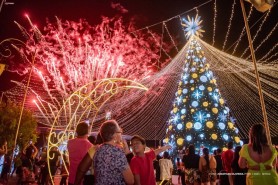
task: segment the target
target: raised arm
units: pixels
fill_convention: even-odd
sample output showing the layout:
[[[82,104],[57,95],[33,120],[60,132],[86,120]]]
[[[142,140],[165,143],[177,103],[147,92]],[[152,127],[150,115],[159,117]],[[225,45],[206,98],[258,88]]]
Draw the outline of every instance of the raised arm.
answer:
[[[171,147],[170,145],[167,145],[163,146],[153,151],[155,152],[155,156],[162,152],[167,150],[172,148]]]

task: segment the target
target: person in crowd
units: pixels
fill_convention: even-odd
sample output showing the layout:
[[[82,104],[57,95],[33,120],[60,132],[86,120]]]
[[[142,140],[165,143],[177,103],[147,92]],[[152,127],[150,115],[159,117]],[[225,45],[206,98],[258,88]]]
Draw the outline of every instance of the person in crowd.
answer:
[[[131,143],[132,149],[135,155],[132,159],[130,165],[131,168],[134,175],[135,183],[136,185],[140,184],[141,185],[154,185],[156,184],[154,174],[153,161],[158,154],[171,148],[169,145],[163,146],[155,150],[151,150],[145,153],[146,143],[145,139],[138,135],[136,135],[131,138]]]
[[[234,185],[246,185],[246,177],[247,169],[242,169],[240,168],[238,163],[239,159],[239,153],[242,147],[240,146],[236,146],[235,149],[234,155],[231,166],[232,168],[232,172],[234,176],[233,181]]]
[[[242,148],[239,153],[240,156],[239,161],[239,165],[242,169],[248,167],[248,173],[246,179],[246,184],[249,185],[278,185],[278,176],[275,168],[277,157],[277,153],[276,149],[272,146],[268,144],[268,142],[264,126],[260,124],[256,124],[251,127],[249,134],[249,143],[242,146]]]
[[[176,165],[177,165],[178,179],[178,184],[181,184],[181,173],[182,167],[181,162],[179,156],[177,159]]]
[[[7,146],[7,141],[3,141],[5,142],[1,145],[0,152],[0,159],[3,155],[7,154],[8,151]]]
[[[209,151],[208,148],[203,148],[203,156],[200,157],[199,164],[199,170],[201,174],[201,183],[205,185],[211,184],[209,185],[215,185],[216,183],[216,162],[215,158],[211,155],[209,155]]]
[[[134,184],[134,178],[130,168],[128,164],[127,159],[125,155],[124,150],[120,144],[122,141],[122,130],[118,124],[115,120],[108,120],[101,125],[100,130],[100,134],[103,141],[103,144],[99,146],[94,155],[94,161],[93,159],[94,167],[95,181],[95,185],[114,184],[120,185],[129,184]]]
[[[229,141],[227,145],[228,149],[229,150],[224,151],[221,156],[222,160],[223,170],[224,168],[225,172],[229,174],[228,176],[230,185],[233,185],[233,176],[230,174],[232,169],[231,170],[231,166],[234,154],[233,147],[233,142]]]
[[[48,169],[47,156],[47,148],[45,147],[43,147],[41,151],[41,153],[39,159],[38,164],[40,167],[39,184],[42,185],[46,185],[49,180],[49,173]]]
[[[93,164],[91,163],[92,164],[89,168],[84,177],[83,184],[84,185],[90,185],[94,184],[94,177],[95,179],[93,169]],[[89,143],[95,144],[96,140],[96,138],[92,135],[88,137],[88,140],[91,142]]]
[[[23,182],[21,183],[26,183],[33,182],[35,181],[34,170],[34,164],[35,158],[38,152],[38,150],[36,146],[31,142],[30,143],[30,144],[26,146],[23,150],[23,155],[24,153],[22,160],[22,172],[21,177],[19,181]]]
[[[12,177],[15,171],[16,173],[17,175],[18,169],[19,167],[23,165],[22,164],[21,155],[22,155],[20,151],[14,158],[14,168],[11,174]]]
[[[169,152],[165,151],[163,154],[163,158],[159,160],[160,172],[160,180],[170,182],[171,185],[172,183],[172,179],[173,165],[172,160],[171,162]]]
[[[49,176],[48,180],[52,180],[53,183],[54,181],[54,177],[56,174],[57,170],[60,165],[60,160],[61,154],[58,148],[59,147],[52,147],[49,152],[49,162],[50,174],[50,178]]]
[[[67,154],[67,153],[66,149],[63,154],[63,160],[61,170],[61,176],[62,176],[60,181],[60,185],[67,185],[67,177],[68,179],[67,169],[69,169],[69,162]]]
[[[4,184],[7,184],[8,182],[8,175],[10,171],[11,163],[11,155],[6,154],[4,157],[4,161],[2,170],[1,174],[1,178]]]
[[[221,156],[222,150],[223,149],[219,148],[216,150],[216,155],[215,153],[214,157],[216,161],[216,169],[217,179],[219,179],[219,174],[222,169],[223,171],[222,160]]]
[[[68,184],[71,185],[75,183],[75,178],[78,166],[81,161],[88,151],[93,145],[88,139],[88,137],[89,127],[87,123],[83,122],[77,125],[76,130],[77,137],[68,141],[69,162],[70,163],[69,170],[69,175]]]
[[[196,154],[195,153],[195,146],[191,144],[188,148],[188,154],[183,156],[182,162],[183,162],[185,169],[185,183],[191,185],[199,185],[200,183],[199,166],[199,162],[200,156]]]
[[[159,160],[163,158],[159,155],[157,155],[155,160],[153,161],[153,165],[155,172],[155,179],[157,184],[160,184],[161,181],[160,176],[160,171],[161,173],[160,169]]]

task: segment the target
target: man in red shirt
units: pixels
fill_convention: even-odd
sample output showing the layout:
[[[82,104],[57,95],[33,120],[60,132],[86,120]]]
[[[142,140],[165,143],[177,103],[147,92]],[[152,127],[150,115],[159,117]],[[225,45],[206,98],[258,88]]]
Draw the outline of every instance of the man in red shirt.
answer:
[[[145,151],[146,143],[145,139],[140,136],[136,135],[132,137],[131,142],[132,149],[135,155],[132,159],[130,165],[132,171],[134,175],[135,181],[135,185],[154,185],[156,184],[155,180],[153,164],[153,161],[158,154],[166,150],[172,148],[168,145],[167,145],[155,150],[151,150],[148,152],[143,152]]]
[[[233,150],[233,142],[228,142],[228,146],[227,144],[228,150],[227,150],[221,154],[223,168],[226,172],[227,173],[231,173],[232,171],[231,166],[233,158],[234,153]],[[233,178],[232,174],[228,174],[229,182],[231,184],[233,184]]]

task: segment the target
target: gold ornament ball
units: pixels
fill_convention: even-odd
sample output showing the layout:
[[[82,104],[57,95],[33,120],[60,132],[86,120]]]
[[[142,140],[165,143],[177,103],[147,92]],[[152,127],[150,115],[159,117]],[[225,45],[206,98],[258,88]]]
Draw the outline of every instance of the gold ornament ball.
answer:
[[[169,142],[169,138],[168,137],[164,139],[164,143],[168,143]]]
[[[169,125],[168,129],[169,127],[169,130],[172,130],[173,126],[171,125]]]
[[[219,113],[218,112],[218,109],[216,108],[212,108],[212,112],[215,114]]]
[[[175,113],[179,110],[178,109],[176,106],[173,110],[174,114]]]
[[[217,139],[217,135],[216,134],[212,134],[211,136],[213,140],[216,140]]]
[[[240,142],[240,138],[236,136],[237,137],[234,137],[235,142],[238,143]]]
[[[186,101],[186,99],[183,99],[183,103],[187,102]]]
[[[191,91],[195,90],[194,89],[194,87],[191,87]]]
[[[231,130],[232,129],[234,128],[234,124],[232,122],[228,122],[228,126]]]
[[[181,119],[184,119],[186,117],[183,115],[182,114]]]
[[[206,121],[206,125],[208,128],[212,128],[213,126],[213,122],[209,121],[207,123]]]
[[[222,106],[224,104],[224,100],[221,98],[220,97],[219,102]]]
[[[194,112],[196,110],[192,109],[191,108],[191,112]]]
[[[178,94],[179,96],[182,92],[182,90],[178,90]]]
[[[206,107],[208,106],[208,102],[203,102],[203,106]]]
[[[186,128],[189,128],[187,129],[192,128],[193,124],[191,122],[187,122],[186,124]]]
[[[197,78],[198,76],[195,72],[193,75],[192,73],[192,78]]]
[[[200,68],[200,73],[204,72],[204,71],[203,67],[201,70]]]
[[[206,89],[211,92],[213,90],[211,89],[213,88],[209,87]]]
[[[183,146],[183,143],[184,139],[180,138],[178,139],[177,140],[177,144],[181,146],[182,144]]]

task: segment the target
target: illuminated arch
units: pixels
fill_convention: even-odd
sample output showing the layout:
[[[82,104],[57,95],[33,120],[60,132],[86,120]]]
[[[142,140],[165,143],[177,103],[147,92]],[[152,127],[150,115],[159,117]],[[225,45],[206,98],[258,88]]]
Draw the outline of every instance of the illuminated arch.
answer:
[[[58,147],[64,144],[66,140],[74,138],[75,128],[76,130],[76,125],[90,116],[93,119],[91,120],[93,123],[99,111],[107,101],[120,92],[125,91],[129,89],[135,89],[148,90],[148,88],[137,82],[121,78],[110,78],[94,81],[81,87],[73,93],[64,101],[63,105],[60,110],[56,113],[54,121],[52,125],[48,139],[48,145],[47,156],[48,168],[51,179],[52,184],[54,184],[53,179],[51,175],[50,170],[49,160],[55,156],[50,156],[50,152],[53,147]],[[61,131],[57,134],[54,130],[56,125],[60,125],[59,122],[59,118],[62,116],[68,116],[68,123],[63,131]],[[63,165],[65,162],[62,157]],[[68,174],[68,169],[66,169],[66,170]]]

